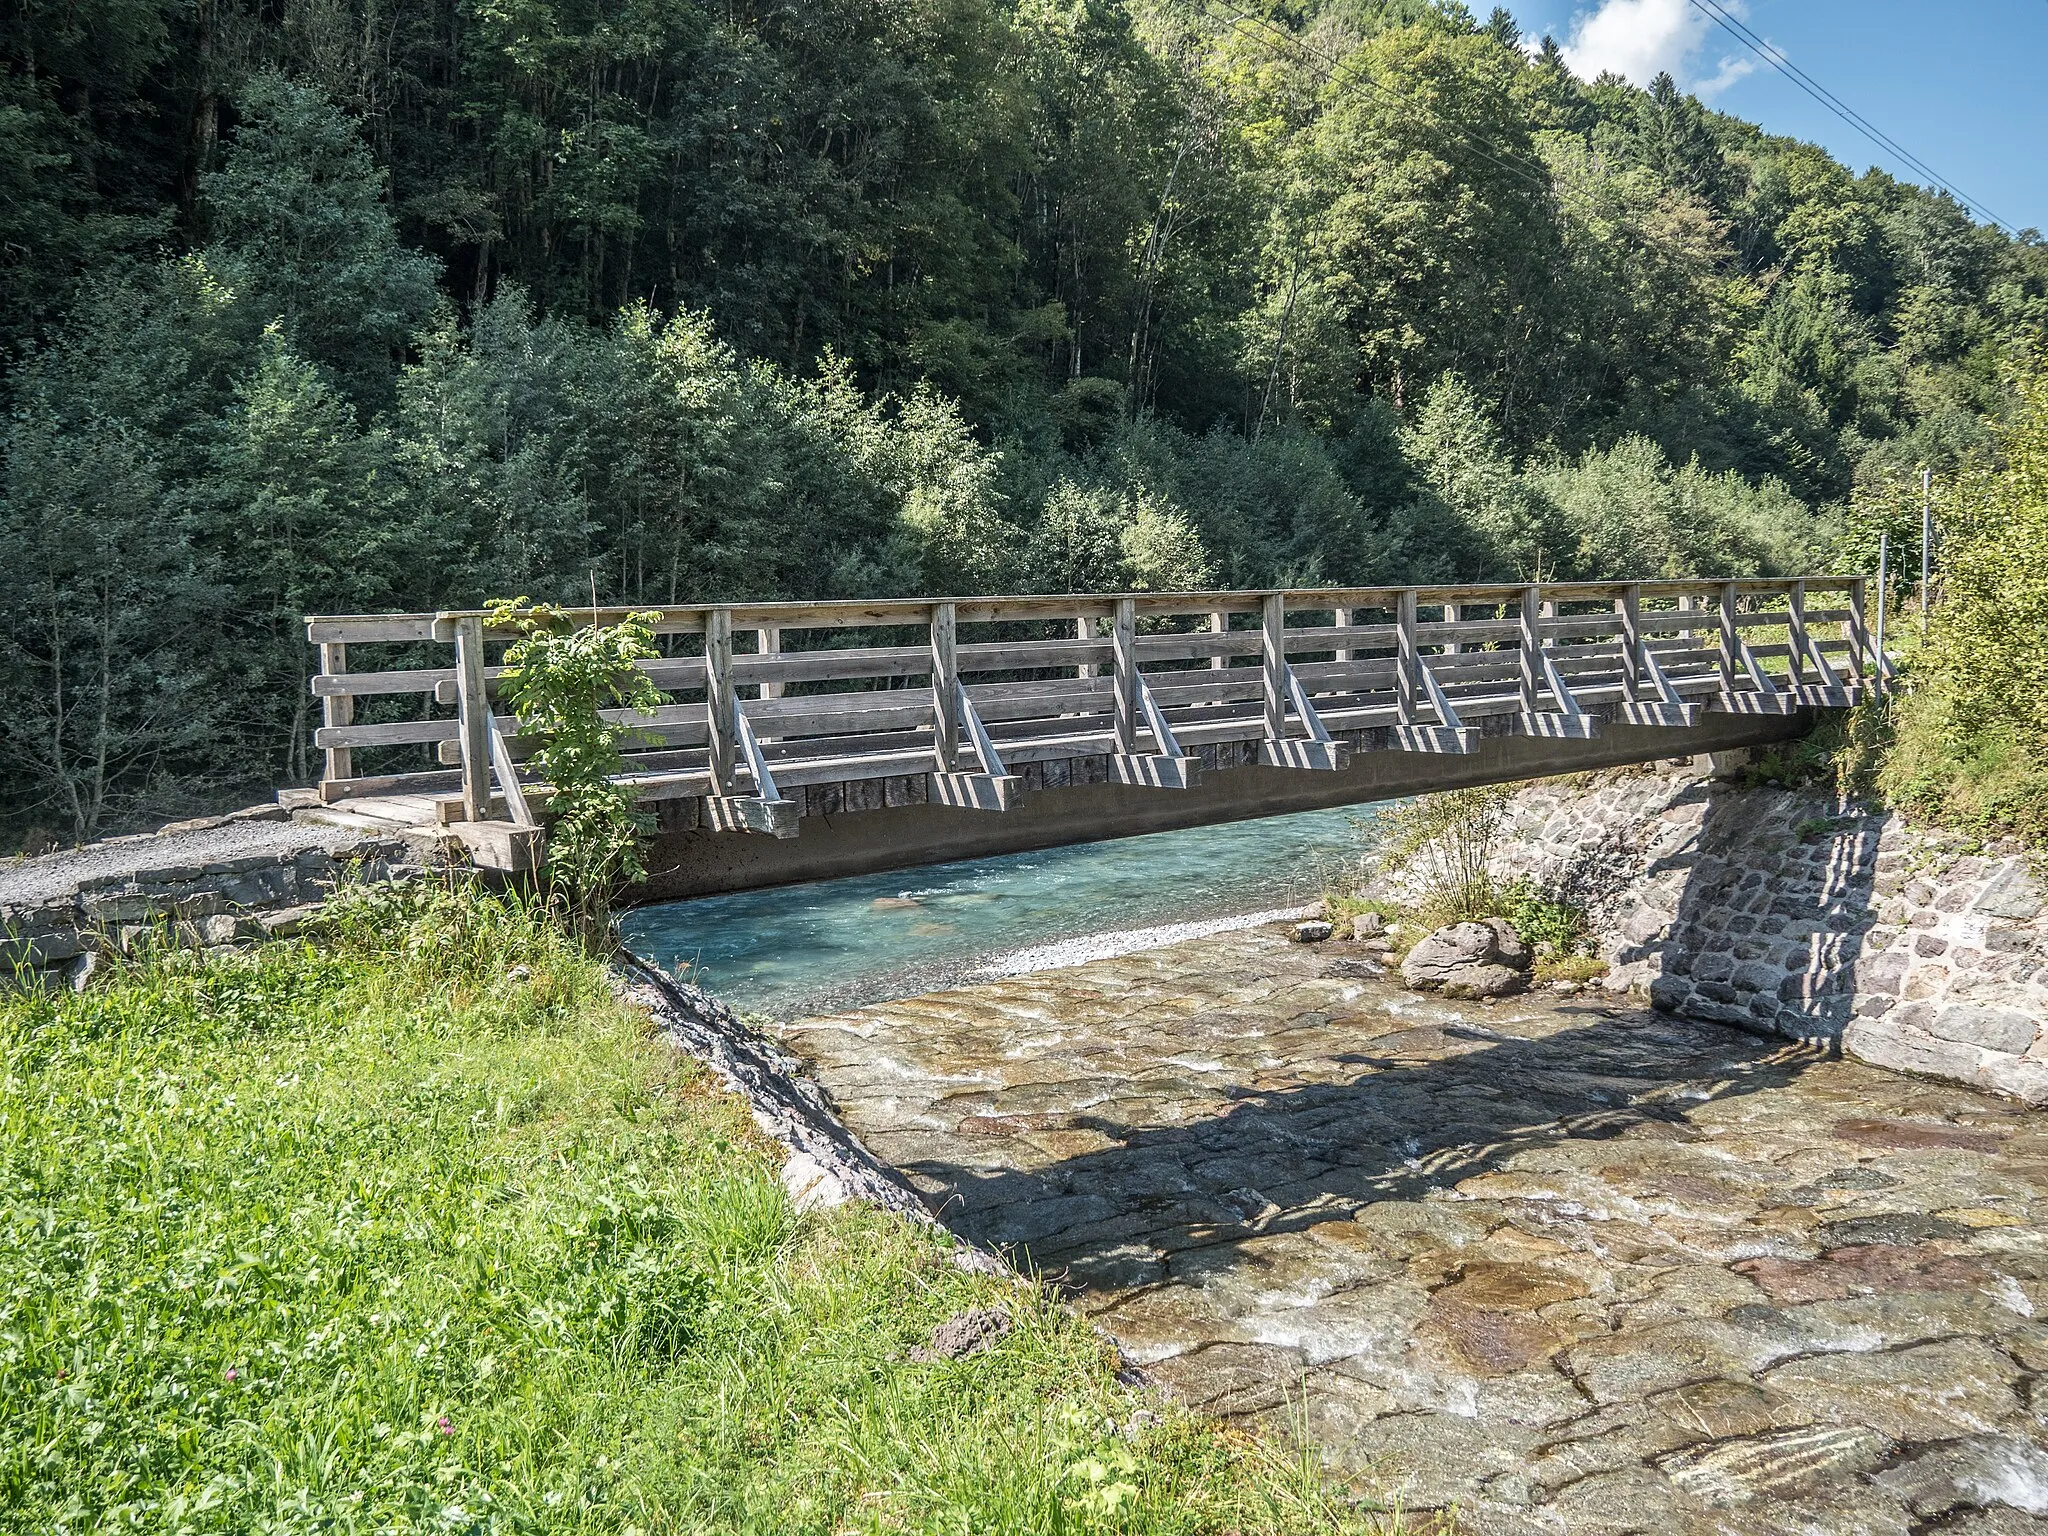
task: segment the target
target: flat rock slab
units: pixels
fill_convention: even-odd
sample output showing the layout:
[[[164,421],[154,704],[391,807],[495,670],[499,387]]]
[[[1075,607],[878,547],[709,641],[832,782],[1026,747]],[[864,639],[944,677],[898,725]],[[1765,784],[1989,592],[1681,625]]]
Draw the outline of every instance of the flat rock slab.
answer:
[[[954,1229],[1054,1278],[1154,1379],[1201,1410],[1314,1440],[1334,1468],[1476,1533],[1740,1533],[2035,1529],[2048,1504],[2048,1325],[2034,1319],[2048,1304],[2048,1119],[1991,1096],[1830,1058],[1820,1049],[1628,1008],[1535,995],[1484,1005],[1420,997],[1344,963],[1351,945],[1299,946],[1278,926],[801,1021],[784,1031],[865,1144],[906,1171]]]

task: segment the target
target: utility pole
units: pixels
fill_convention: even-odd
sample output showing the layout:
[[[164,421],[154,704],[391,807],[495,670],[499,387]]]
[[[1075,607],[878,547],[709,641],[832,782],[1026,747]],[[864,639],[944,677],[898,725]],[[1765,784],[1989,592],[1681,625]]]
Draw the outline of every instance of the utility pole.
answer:
[[[1930,592],[1931,548],[1933,530],[1931,508],[1931,469],[1923,466],[1923,511],[1921,535],[1920,614],[1920,626],[1923,640],[1927,632],[1931,602]]]

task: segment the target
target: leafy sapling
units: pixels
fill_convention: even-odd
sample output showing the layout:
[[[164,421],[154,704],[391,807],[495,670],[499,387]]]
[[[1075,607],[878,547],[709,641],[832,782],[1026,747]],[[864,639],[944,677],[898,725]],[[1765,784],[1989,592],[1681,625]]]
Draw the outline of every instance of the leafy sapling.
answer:
[[[605,709],[625,709],[651,715],[665,697],[637,663],[657,655],[652,628],[657,613],[631,613],[615,625],[577,625],[563,609],[518,598],[489,603],[489,627],[521,636],[506,652],[501,695],[521,720],[520,734],[539,743],[531,761],[549,785],[549,831],[543,875],[586,934],[603,932],[617,889],[645,877],[642,842],[652,830],[652,819],[638,809],[631,791],[613,781],[624,766],[620,745],[632,727],[604,716]]]

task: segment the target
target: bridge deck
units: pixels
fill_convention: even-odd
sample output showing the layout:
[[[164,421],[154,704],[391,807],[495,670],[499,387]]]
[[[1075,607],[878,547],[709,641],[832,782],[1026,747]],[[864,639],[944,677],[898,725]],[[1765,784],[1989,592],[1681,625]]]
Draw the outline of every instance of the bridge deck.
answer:
[[[1426,788],[1499,775],[1538,760],[1550,771],[1704,751],[1690,741],[1780,738],[1814,708],[1843,707],[1883,684],[1888,668],[1865,622],[1861,577],[1157,594],[693,606],[652,611],[664,654],[640,664],[670,701],[648,715],[610,712],[628,731],[624,777],[672,836],[756,832],[791,839],[804,819],[916,807],[1012,813],[1035,793],[1105,784],[1185,804],[1135,819],[1175,823],[1261,813],[1263,773],[1202,787],[1204,772],[1254,767],[1332,781],[1307,797],[1325,799],[1358,758],[1403,759],[1403,768],[1362,776]],[[535,743],[517,720],[493,715],[505,668],[491,653],[516,637],[491,631],[482,612],[312,618],[307,627],[323,662],[311,685],[324,710],[314,743],[327,754],[318,800],[330,816],[386,825],[450,825],[487,863],[516,868],[536,855],[542,786],[523,765]],[[757,864],[761,857],[722,835],[710,863]],[[397,651],[393,668],[352,670],[367,646]],[[617,623],[628,610],[594,609],[586,622]]]

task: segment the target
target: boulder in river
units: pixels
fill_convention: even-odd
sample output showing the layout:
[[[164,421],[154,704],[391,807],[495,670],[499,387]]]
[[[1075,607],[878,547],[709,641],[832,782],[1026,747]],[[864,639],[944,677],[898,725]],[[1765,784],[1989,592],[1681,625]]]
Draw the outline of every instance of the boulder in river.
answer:
[[[1522,971],[1529,963],[1528,950],[1505,921],[1495,918],[1484,922],[1464,922],[1440,928],[1416,944],[1403,962],[1401,972],[1405,984],[1418,990],[1443,991],[1447,996],[1470,998],[1499,997],[1524,990],[1527,983]]]

